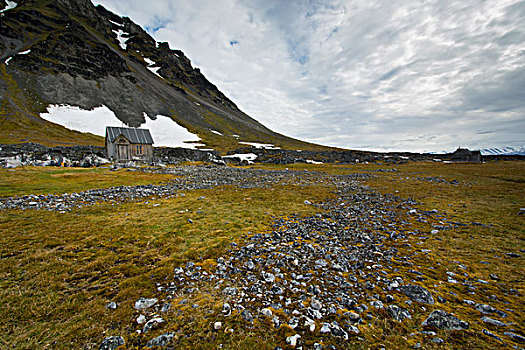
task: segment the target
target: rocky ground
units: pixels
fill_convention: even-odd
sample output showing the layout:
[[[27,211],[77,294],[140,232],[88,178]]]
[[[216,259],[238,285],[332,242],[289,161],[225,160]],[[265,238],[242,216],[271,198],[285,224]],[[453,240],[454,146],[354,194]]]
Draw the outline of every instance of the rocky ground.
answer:
[[[127,201],[135,201],[147,198],[167,198],[179,195],[185,195],[181,191],[213,188],[226,185],[235,185],[241,188],[262,188],[270,184],[291,182],[296,183],[314,181],[320,175],[313,172],[301,171],[274,171],[216,166],[176,166],[168,168],[128,168],[128,171],[149,172],[174,175],[174,179],[164,185],[122,186],[88,190],[83,192],[54,195],[31,195],[19,197],[8,197],[0,198],[0,209],[30,209],[66,211],[102,202],[117,203]]]
[[[472,327],[469,323],[439,308],[434,304],[465,304],[478,314],[476,322],[484,326],[482,333],[499,341],[503,347],[508,340],[524,344],[525,338],[517,333],[513,325],[505,322],[508,313],[521,312],[513,309],[502,310],[468,300],[460,300],[454,295],[444,298],[434,294],[432,288],[422,286],[428,284],[427,277],[417,271],[418,266],[412,266],[411,273],[406,276],[399,271],[400,263],[410,265],[411,257],[400,254],[396,247],[405,243],[407,236],[416,236],[423,241],[443,230],[453,229],[457,223],[449,222],[436,211],[418,211],[413,201],[378,194],[358,184],[356,176],[331,178],[337,185],[337,199],[331,202],[314,204],[319,210],[319,214],[305,218],[297,217],[279,218],[274,222],[272,231],[265,234],[247,234],[244,241],[232,244],[228,255],[218,258],[213,266],[200,266],[192,262],[174,268],[173,280],[158,286],[158,297],[147,296],[136,301],[136,331],[147,339],[146,346],[168,346],[177,333],[171,332],[149,339],[147,334],[151,329],[170,321],[161,315],[171,308],[173,298],[183,305],[204,285],[213,285],[217,297],[223,300],[222,311],[210,311],[215,332],[230,332],[230,319],[236,316],[243,318],[246,328],[256,322],[270,322],[283,339],[282,347],[313,349],[346,349],[356,342],[363,342],[360,328],[365,328],[375,319],[387,319],[402,322],[412,319],[413,313],[423,313],[425,317],[418,327],[421,341],[414,342],[413,348],[420,348],[427,343],[441,344],[448,341],[437,335],[439,331],[463,331]],[[451,267],[438,283],[460,284],[473,295],[486,284],[495,282],[469,279],[469,266],[460,265]],[[113,349],[112,344],[124,344],[124,338],[108,337],[100,349]],[[424,222],[431,228],[427,231],[414,230],[409,221]],[[426,254],[424,250],[412,254]]]
[[[418,271],[422,267],[413,262],[421,256],[427,256],[432,250],[418,248],[417,244],[439,237],[440,231],[453,230],[463,225],[482,225],[478,223],[454,222],[436,210],[422,210],[416,201],[378,193],[363,185],[362,180],[374,174],[357,174],[333,176],[309,171],[276,171],[209,166],[180,166],[166,169],[153,168],[134,170],[170,173],[176,178],[165,186],[125,186],[60,195],[13,197],[0,199],[0,209],[23,209],[68,210],[104,201],[116,202],[182,195],[182,191],[232,185],[242,188],[263,188],[275,183],[293,183],[297,185],[325,182],[335,185],[335,199],[328,202],[305,201],[316,208],[317,214],[309,217],[289,216],[276,218],[268,232],[252,234],[248,231],[241,241],[232,243],[228,253],[209,264],[189,261],[173,268],[173,279],[156,283],[157,295],[145,295],[134,303],[135,314],[130,333],[105,338],[98,348],[113,350],[122,345],[175,348],[180,338],[190,336],[173,327],[173,317],[189,307],[209,316],[210,332],[222,333],[237,332],[239,327],[250,328],[257,324],[267,325],[269,332],[275,332],[281,348],[326,349],[344,349],[354,347],[366,347],[367,336],[378,322],[385,322],[394,330],[397,323],[415,323],[416,331],[407,335],[407,344],[414,348],[442,345],[458,348],[463,344],[472,344],[476,337],[490,337],[501,347],[509,346],[518,349],[525,344],[523,325],[508,321],[510,315],[523,317],[523,310],[494,308],[490,301],[497,301],[499,296],[486,296],[485,287],[496,283],[504,295],[519,295],[513,284],[500,281],[495,274],[486,280],[470,277],[470,266],[459,259],[455,264],[445,267],[438,261],[429,268],[440,272],[433,276]],[[221,307],[202,310],[205,306],[195,303],[193,297],[205,289]],[[456,308],[470,308],[473,315],[469,320],[461,319],[453,314]],[[521,254],[509,251],[507,259],[521,259]],[[111,301],[106,307],[111,310],[120,306]],[[435,178],[425,177],[422,181],[436,182]]]

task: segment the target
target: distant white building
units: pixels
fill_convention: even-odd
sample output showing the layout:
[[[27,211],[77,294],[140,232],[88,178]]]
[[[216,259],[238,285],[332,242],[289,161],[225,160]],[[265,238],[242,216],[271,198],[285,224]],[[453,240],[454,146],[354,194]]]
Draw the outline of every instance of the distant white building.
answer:
[[[106,127],[105,140],[108,156],[111,160],[118,161],[127,161],[131,160],[150,161],[153,157],[153,140],[149,130],[147,129],[116,127]]]

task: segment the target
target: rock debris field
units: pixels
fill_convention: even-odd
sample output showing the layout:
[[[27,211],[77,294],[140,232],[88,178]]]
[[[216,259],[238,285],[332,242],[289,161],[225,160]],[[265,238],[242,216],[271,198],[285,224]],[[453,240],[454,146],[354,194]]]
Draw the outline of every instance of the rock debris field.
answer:
[[[469,265],[460,261],[445,268],[438,262],[432,263],[443,272],[437,279],[422,273],[412,261],[416,256],[427,255],[432,252],[407,243],[410,237],[422,242],[439,236],[439,232],[470,224],[451,222],[440,212],[420,210],[415,201],[378,193],[363,185],[361,180],[375,175],[359,174],[331,176],[307,171],[275,171],[208,166],[181,166],[162,170],[148,169],[139,171],[160,171],[173,174],[177,177],[166,185],[129,187],[125,186],[54,196],[31,196],[0,199],[0,209],[70,210],[104,201],[109,202],[132,201],[153,197],[162,198],[180,195],[181,191],[235,184],[240,187],[262,188],[277,183],[303,184],[328,183],[335,185],[335,199],[320,203],[313,199],[304,203],[316,207],[317,214],[309,217],[291,216],[276,218],[268,232],[253,234],[249,232],[238,242],[232,242],[227,253],[210,264],[190,261],[174,267],[172,279],[164,283],[157,283],[157,295],[146,295],[134,302],[135,316],[133,337],[140,336],[141,346],[175,349],[182,334],[170,330],[170,319],[177,309],[188,306],[209,315],[209,332],[239,332],[238,327],[249,329],[257,323],[266,325],[275,332],[281,348],[324,349],[347,349],[352,344],[365,342],[363,329],[369,330],[378,318],[393,323],[416,323],[416,331],[407,336],[414,338],[410,346],[416,348],[447,343],[454,332],[469,332],[469,337],[489,337],[502,347],[508,343],[525,344],[521,326],[506,320],[510,314],[520,314],[523,310],[495,308],[484,289],[496,281],[497,276],[483,280],[469,277]],[[115,349],[128,341],[129,334],[105,336],[99,345],[99,349]],[[223,307],[206,310],[192,299],[205,289]],[[455,316],[454,310],[460,307],[469,309],[472,316],[468,321]],[[512,284],[498,282],[500,289],[507,295],[518,295]],[[111,301],[105,306],[111,310],[121,306]],[[508,253],[507,259],[521,259],[520,254]],[[454,290],[446,291],[447,286],[454,286]]]
[[[292,182],[296,184],[303,182],[309,182],[314,173],[310,172],[284,171],[270,171],[266,170],[234,168],[218,166],[177,166],[169,168],[131,168],[127,171],[134,171],[153,172],[174,175],[174,179],[165,185],[120,186],[107,188],[94,189],[76,193],[53,195],[32,195],[17,197],[8,197],[0,198],[0,209],[31,209],[57,211],[67,211],[102,202],[117,203],[131,201],[139,201],[145,198],[168,198],[179,195],[184,195],[181,191],[212,188],[227,185],[235,185],[241,188],[263,188],[272,184]]]

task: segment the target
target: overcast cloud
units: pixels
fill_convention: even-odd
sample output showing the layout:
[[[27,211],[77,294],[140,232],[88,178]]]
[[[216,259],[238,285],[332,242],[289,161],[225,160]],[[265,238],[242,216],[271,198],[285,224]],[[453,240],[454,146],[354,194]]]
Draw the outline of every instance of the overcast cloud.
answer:
[[[474,148],[507,146],[522,147],[525,143],[525,1],[509,0],[461,0],[457,1],[375,0],[346,1],[324,0],[96,0],[94,4],[101,4],[120,15],[127,16],[145,28],[157,41],[168,41],[171,47],[182,50],[211,82],[215,84],[245,112],[275,131],[304,140],[345,148],[387,151],[450,151],[459,146]]]

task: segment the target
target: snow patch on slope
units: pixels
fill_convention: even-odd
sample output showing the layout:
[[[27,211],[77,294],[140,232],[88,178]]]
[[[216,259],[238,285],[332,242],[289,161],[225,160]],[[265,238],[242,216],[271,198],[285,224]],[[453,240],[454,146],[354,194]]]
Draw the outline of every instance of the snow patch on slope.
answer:
[[[238,159],[242,162],[244,161],[248,163],[249,164],[253,164],[253,162],[257,157],[257,155],[252,153],[248,153],[246,154],[236,154],[224,156],[221,158],[234,158]]]
[[[145,57],[143,57],[144,61],[148,64],[147,69],[151,71],[153,73],[161,78],[162,78],[162,75],[161,77],[159,73],[158,75],[158,70],[162,67],[154,67],[157,63],[150,59]]]
[[[123,34],[130,35],[121,29],[117,30],[113,30],[113,32],[117,35],[117,39],[119,42],[120,47],[124,50],[128,49],[127,48],[127,44],[126,43],[127,39],[123,37]]]
[[[108,107],[104,106],[95,108],[92,110],[84,110],[76,106],[60,105],[49,105],[47,113],[41,113],[41,118],[54,123],[62,125],[70,129],[82,132],[87,132],[101,136],[105,136],[105,130],[106,126],[118,126],[123,124]],[[196,143],[190,144],[184,142],[193,142],[200,141],[198,135],[192,133],[168,117],[159,115],[155,121],[145,116],[146,122],[139,127],[149,129],[151,133],[156,146],[189,148],[194,149],[201,144]]]
[[[267,149],[280,149],[279,147],[275,146],[272,144],[267,144],[252,142],[243,142],[241,141],[238,143],[243,144],[244,144],[252,146],[256,148]]]
[[[156,75],[161,78],[162,78],[162,75],[161,77],[159,73],[158,75],[158,69],[159,71],[160,67],[147,67],[148,71],[149,70]]]

